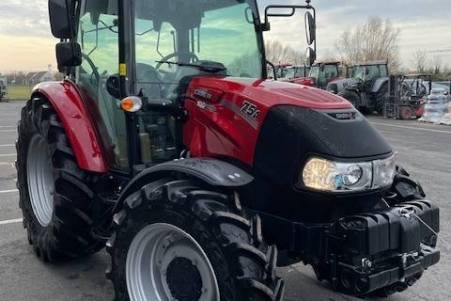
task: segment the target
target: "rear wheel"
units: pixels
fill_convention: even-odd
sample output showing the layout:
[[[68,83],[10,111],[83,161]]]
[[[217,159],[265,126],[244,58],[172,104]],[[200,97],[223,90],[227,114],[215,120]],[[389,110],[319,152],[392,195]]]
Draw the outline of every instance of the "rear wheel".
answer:
[[[96,240],[91,233],[91,227],[93,223],[90,217],[90,211],[93,195],[90,185],[92,177],[79,169],[63,128],[50,104],[43,99],[35,98],[27,103],[22,111],[21,120],[18,127],[19,137],[17,144],[18,159],[17,163],[18,181],[18,188],[20,192],[20,206],[22,210],[24,219],[24,226],[27,230],[29,243],[33,245],[34,252],[44,261],[53,261],[62,259],[75,258],[93,253],[102,248],[102,243]]]
[[[204,190],[192,182],[183,180],[163,180],[147,185],[129,197],[122,210],[113,217],[117,229],[107,244],[107,250],[112,256],[112,267],[106,274],[113,282],[116,294],[116,301],[130,300],[134,301],[159,300],[200,301],[282,300],[283,290],[283,281],[275,275],[277,255],[276,248],[267,246],[263,241],[261,234],[261,223],[259,217],[246,214],[236,197],[213,191]]]

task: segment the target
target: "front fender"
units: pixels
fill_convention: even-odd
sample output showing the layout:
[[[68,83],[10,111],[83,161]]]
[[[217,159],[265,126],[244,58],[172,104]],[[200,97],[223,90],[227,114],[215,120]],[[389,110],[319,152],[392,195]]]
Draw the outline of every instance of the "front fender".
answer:
[[[32,92],[32,99],[36,97],[44,97],[51,103],[63,125],[78,164],[79,168],[86,171],[98,173],[104,173],[108,172],[108,168],[104,150],[95,125],[88,110],[85,105],[75,85],[69,81],[64,81],[60,82],[48,82],[37,85]]]
[[[209,185],[224,188],[237,188],[245,186],[251,183],[254,179],[251,175],[234,165],[217,159],[199,158],[186,159],[171,161],[159,164],[146,169],[140,173],[133,179],[129,183],[122,191],[116,206],[113,212],[118,212],[126,198],[141,187],[147,184],[175,173],[193,177]]]

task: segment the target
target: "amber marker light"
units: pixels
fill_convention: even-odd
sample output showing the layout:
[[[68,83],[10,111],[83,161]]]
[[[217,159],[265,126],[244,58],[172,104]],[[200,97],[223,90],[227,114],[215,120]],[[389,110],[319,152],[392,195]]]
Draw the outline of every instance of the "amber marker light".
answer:
[[[134,113],[138,111],[142,108],[142,99],[136,96],[130,96],[121,100],[121,106],[122,110],[123,110],[130,113]]]

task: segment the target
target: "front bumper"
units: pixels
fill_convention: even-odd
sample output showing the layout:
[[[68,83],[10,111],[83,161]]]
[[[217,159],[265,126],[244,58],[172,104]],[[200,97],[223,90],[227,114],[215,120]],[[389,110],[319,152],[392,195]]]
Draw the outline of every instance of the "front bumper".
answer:
[[[346,217],[330,224],[317,224],[309,225],[290,221],[276,217],[262,214],[264,224],[268,223],[268,236],[282,249],[287,250],[305,262],[320,268],[321,273],[319,277],[329,280],[335,288],[357,295],[363,295],[382,288],[409,285],[421,276],[422,272],[439,261],[441,253],[436,249],[437,235],[439,228],[439,209],[427,201],[414,201],[381,211]]]

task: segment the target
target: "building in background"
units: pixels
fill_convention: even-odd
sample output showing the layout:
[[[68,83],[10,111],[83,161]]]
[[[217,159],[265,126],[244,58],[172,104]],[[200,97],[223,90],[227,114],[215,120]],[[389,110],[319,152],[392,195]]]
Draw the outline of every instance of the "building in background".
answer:
[[[28,73],[26,77],[27,84],[28,86],[32,86],[42,82],[51,81],[55,80],[55,76],[51,65],[48,65],[48,69],[47,71],[33,72]]]

